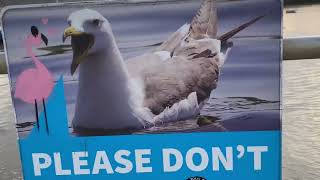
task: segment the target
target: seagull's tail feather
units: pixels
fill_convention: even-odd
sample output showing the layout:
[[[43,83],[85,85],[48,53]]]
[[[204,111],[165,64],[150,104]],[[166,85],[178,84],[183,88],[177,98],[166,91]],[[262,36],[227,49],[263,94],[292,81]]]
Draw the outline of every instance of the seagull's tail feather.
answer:
[[[264,15],[260,16],[259,16],[253,19],[248,22],[241,25],[226,33],[219,37],[218,39],[223,43],[227,42],[227,40],[228,40],[237,34],[241,31],[245,29],[256,22],[266,16]]]
[[[200,109],[198,103],[197,96],[196,92],[193,92],[185,99],[175,104],[171,107],[166,108],[163,112],[153,118],[153,121],[155,124],[160,123],[165,123],[178,121],[185,120],[189,118],[193,118],[197,116],[200,112]]]
[[[196,15],[193,19],[190,28],[190,35],[189,37],[193,39],[202,39],[206,37],[212,38],[216,38],[218,29],[218,22],[217,9],[217,5],[216,0],[205,0],[202,4],[199,10]]]

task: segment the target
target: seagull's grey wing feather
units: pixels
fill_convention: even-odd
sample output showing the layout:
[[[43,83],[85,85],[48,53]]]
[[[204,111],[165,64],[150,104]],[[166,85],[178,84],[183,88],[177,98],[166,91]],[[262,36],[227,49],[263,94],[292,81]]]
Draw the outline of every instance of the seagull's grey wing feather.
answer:
[[[143,73],[143,78],[145,89],[145,98],[144,105],[150,109],[156,115],[162,112],[165,108],[170,107],[174,104],[182,100],[187,98],[190,93],[195,92],[197,93],[198,103],[209,97],[212,90],[216,88],[219,74],[219,65],[218,67],[219,58],[218,54],[214,56],[210,55],[205,55],[194,58],[179,57],[175,57],[170,60],[165,62],[161,65],[146,69]]]
[[[217,40],[209,38],[205,38],[200,40],[195,40],[191,39],[186,43],[182,46],[178,47],[173,54],[173,56],[184,57],[188,59],[194,59],[194,57],[198,57],[199,55],[201,58],[201,54],[205,53],[210,51],[212,53],[219,54],[221,50],[221,44],[219,40]]]
[[[183,41],[187,38],[197,39],[201,39],[207,37],[211,38],[215,38],[217,37],[218,25],[218,21],[216,1],[214,0],[205,0],[202,4],[197,14],[193,19],[191,25],[187,24],[184,25],[180,28],[174,33],[163,43],[154,51],[167,51],[171,53],[178,47],[180,46]]]

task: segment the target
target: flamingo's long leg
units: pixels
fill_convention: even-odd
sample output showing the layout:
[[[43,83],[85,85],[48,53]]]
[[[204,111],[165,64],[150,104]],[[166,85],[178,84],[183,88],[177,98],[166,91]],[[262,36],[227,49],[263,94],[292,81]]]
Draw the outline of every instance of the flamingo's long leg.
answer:
[[[38,111],[37,100],[35,100],[35,105],[36,119],[37,128],[39,131],[39,122]]]
[[[49,133],[49,131],[48,122],[46,108],[45,101],[43,98],[42,103],[43,101],[43,105],[45,117],[46,129],[48,135]]]

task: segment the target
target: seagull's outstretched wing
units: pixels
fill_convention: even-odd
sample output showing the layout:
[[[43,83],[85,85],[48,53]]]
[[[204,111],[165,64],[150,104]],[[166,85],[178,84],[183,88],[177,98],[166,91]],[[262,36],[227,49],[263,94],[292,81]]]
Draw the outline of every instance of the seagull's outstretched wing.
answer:
[[[190,29],[190,35],[189,37],[193,39],[201,39],[207,37],[211,38],[216,39],[218,28],[218,24],[217,5],[216,0],[205,0],[201,6],[197,14],[192,21]]]
[[[187,38],[198,39],[202,39],[206,37],[216,39],[218,28],[218,19],[216,1],[214,0],[205,0],[202,4],[196,15],[193,19],[191,24],[186,24],[181,27],[174,33],[154,51],[166,51],[171,53],[172,54],[177,47],[181,46],[186,39]]]

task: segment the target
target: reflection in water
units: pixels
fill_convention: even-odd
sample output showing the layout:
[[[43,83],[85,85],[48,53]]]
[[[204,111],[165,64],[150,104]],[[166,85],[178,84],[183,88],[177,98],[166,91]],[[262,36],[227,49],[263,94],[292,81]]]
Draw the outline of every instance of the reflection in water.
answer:
[[[261,99],[254,97],[232,97],[228,98],[214,98],[210,99],[202,112],[203,114],[212,116],[216,116],[223,120],[228,119],[229,119],[240,114],[241,114],[264,111],[279,110],[280,108],[279,101],[270,101]]]
[[[261,115],[256,112],[262,112],[264,116],[268,117],[271,111],[279,110],[279,101],[269,101],[260,99],[253,97],[230,97],[228,98],[212,98],[207,102],[202,111],[201,114],[205,116],[209,116],[213,117],[219,121],[217,122],[232,120],[233,126],[238,126],[238,123],[241,123],[245,120],[258,121],[262,121]],[[170,123],[158,124],[149,128],[136,132],[129,132],[131,133],[151,133],[172,132],[182,131],[181,132],[192,130],[193,131],[202,131],[203,127],[199,127],[196,119],[189,119],[189,120],[174,122]],[[30,131],[34,125],[34,122],[25,122],[23,123],[18,123],[17,126],[19,132],[23,132],[25,133]],[[127,134],[128,132],[112,132],[111,135],[120,134]],[[101,132],[101,135],[110,134],[110,132]],[[220,131],[223,126],[221,123],[221,127],[217,130]],[[250,129],[241,128],[242,131]],[[214,127],[211,131],[217,131]],[[275,124],[274,129],[278,129]],[[97,135],[97,132],[93,132],[93,134]],[[70,131],[73,132],[72,128]]]
[[[37,56],[37,57],[50,56],[56,55],[63,54],[72,50],[72,49],[71,45],[58,45],[54,46],[51,46],[38,48],[38,50],[41,50],[46,52],[42,54]]]
[[[217,131],[227,131],[228,129],[224,127],[224,123],[230,119],[232,124],[227,126],[237,126],[245,120],[248,120],[249,117],[251,121],[262,121],[261,115],[256,112],[263,112],[263,115],[269,118],[270,112],[274,110],[279,110],[279,101],[269,101],[260,99],[253,97],[230,97],[228,98],[211,98],[207,103],[201,113],[201,115],[214,117],[219,120],[213,125],[220,127],[211,127],[211,125],[208,125],[208,130]],[[145,130],[137,132],[140,133],[149,133],[170,132],[174,132],[179,131],[186,132],[203,131],[207,127],[199,127],[196,119],[190,119],[190,120],[168,123],[164,124],[160,124]],[[241,128],[242,131],[250,129]],[[277,126],[272,128],[277,129]],[[252,128],[257,128],[256,126]]]
[[[18,129],[18,130],[22,128],[25,128],[30,127],[36,124],[34,123],[36,122],[26,122],[24,123],[17,123],[16,126]]]
[[[62,45],[49,46],[38,48],[37,48],[39,55],[35,56],[37,57],[40,57],[51,56],[64,54],[72,52],[72,48],[70,44],[65,45],[61,44]],[[156,47],[162,44],[162,42],[158,43],[148,45],[144,45],[132,47],[120,47],[120,50],[128,49],[133,48],[143,48],[152,47]],[[24,58],[28,58],[30,57],[26,57]]]

